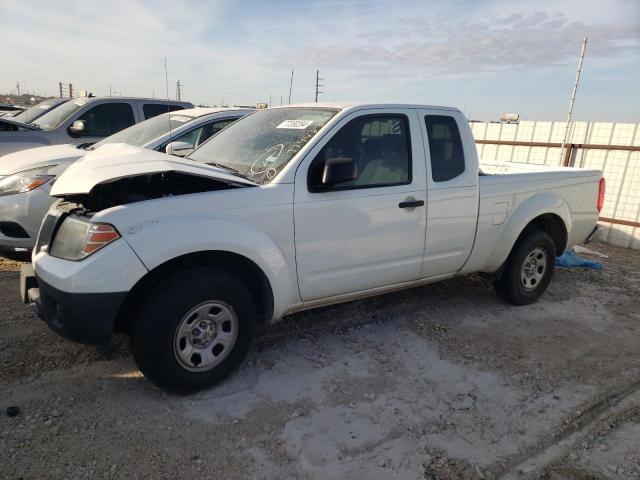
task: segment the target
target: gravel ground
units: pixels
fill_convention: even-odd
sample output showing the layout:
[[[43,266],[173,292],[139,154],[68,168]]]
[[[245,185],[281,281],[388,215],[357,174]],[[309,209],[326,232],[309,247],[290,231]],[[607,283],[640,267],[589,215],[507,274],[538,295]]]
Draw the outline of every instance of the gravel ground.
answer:
[[[559,268],[547,294],[535,305],[514,308],[499,301],[486,281],[474,275],[428,286],[295,315],[278,324],[261,328],[254,351],[238,373],[218,387],[187,398],[168,396],[143,379],[129,356],[126,337],[115,337],[113,358],[105,361],[95,349],[67,342],[50,332],[18,298],[18,264],[0,259],[0,472],[1,478],[217,478],[453,479],[532,478],[555,479],[640,479],[640,253],[599,244],[590,247],[610,255],[603,271]],[[12,405],[20,409],[15,417],[4,413]]]

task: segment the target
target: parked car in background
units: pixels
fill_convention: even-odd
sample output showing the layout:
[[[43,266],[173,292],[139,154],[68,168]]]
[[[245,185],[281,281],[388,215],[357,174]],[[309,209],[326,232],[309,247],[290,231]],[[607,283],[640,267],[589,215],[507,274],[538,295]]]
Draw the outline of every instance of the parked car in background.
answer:
[[[11,117],[11,120],[27,124],[32,122],[54,108],[68,101],[68,98],[49,98]]]
[[[60,198],[44,219],[30,265],[22,266],[20,292],[54,331],[76,341],[99,344],[108,343],[114,330],[131,333],[134,358],[145,376],[168,391],[184,394],[214,385],[234,370],[248,353],[258,321],[275,321],[293,312],[447,279],[460,274],[483,272],[494,282],[498,296],[518,306],[533,303],[544,293],[552,278],[555,259],[567,246],[586,241],[593,235],[605,195],[601,170],[559,169],[542,172],[489,175],[479,173],[475,142],[467,120],[458,109],[423,105],[315,103],[259,110],[225,129],[184,159],[120,144],[103,146],[69,167],[53,186],[51,194]]]
[[[194,108],[159,115],[121,131],[93,145],[58,145],[29,149],[7,155],[0,160],[0,253],[11,254],[30,251],[34,246],[38,230],[47,211],[56,198],[48,196],[52,183],[70,164],[89,152],[108,144],[121,143],[163,152],[178,156],[185,156],[229,124],[254,111],[249,109],[223,108]]]
[[[193,107],[192,103],[165,100],[117,97],[81,97],[69,101],[49,111],[29,124],[15,123],[15,131],[0,131],[0,156],[17,151],[45,145],[95,143],[132,125],[166,112]]]
[[[12,116],[24,111],[24,107],[22,107],[15,105],[4,104],[0,104],[0,117],[7,116]]]

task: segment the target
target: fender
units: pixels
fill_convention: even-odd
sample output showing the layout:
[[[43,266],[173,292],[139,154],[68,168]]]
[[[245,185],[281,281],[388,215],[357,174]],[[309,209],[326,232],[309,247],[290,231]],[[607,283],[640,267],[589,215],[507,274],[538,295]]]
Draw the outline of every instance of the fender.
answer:
[[[143,263],[147,269],[151,270],[170,260],[187,254],[205,251],[222,251],[238,254],[254,262],[265,274],[273,291],[274,301],[274,319],[278,319],[290,304],[300,302],[295,272],[290,271],[291,260],[287,260],[285,253],[277,243],[263,231],[242,221],[239,217],[226,215],[219,211],[216,215],[199,213],[174,215],[158,218],[135,226],[122,233],[123,237]]]
[[[531,197],[519,205],[510,216],[506,226],[505,226],[485,268],[483,270],[490,272],[497,270],[506,260],[519,236],[528,224],[538,216],[546,214],[554,214],[561,218],[567,230],[568,237],[571,235],[569,229],[572,224],[571,219],[571,212],[569,207],[565,200],[559,195],[549,192],[541,192]]]

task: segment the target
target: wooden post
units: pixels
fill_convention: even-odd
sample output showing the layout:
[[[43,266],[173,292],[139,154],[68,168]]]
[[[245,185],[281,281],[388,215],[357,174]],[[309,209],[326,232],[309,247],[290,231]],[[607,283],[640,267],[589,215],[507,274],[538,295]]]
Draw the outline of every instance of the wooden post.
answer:
[[[563,161],[563,166],[567,167],[570,166],[571,159],[574,146],[573,142],[565,145],[566,150],[565,153]]]

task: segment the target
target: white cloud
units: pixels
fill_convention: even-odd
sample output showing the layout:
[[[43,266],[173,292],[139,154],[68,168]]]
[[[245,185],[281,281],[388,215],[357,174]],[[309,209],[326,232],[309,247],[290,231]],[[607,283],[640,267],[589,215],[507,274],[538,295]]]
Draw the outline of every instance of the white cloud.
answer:
[[[588,34],[587,71],[611,76],[640,65],[640,4],[634,0],[599,1],[583,0],[520,2],[513,0],[402,1],[392,0],[366,0],[311,2],[276,0],[271,2],[218,0],[214,1],[138,0],[105,2],[0,0],[3,23],[0,38],[3,50],[0,92],[13,89],[16,81],[25,82],[28,89],[55,94],[58,81],[70,82],[99,94],[107,94],[110,88],[129,96],[165,96],[163,58],[168,58],[170,95],[174,96],[176,80],[181,79],[186,97],[195,102],[218,103],[222,96],[234,103],[253,103],[287,96],[290,69],[295,68],[294,101],[311,100],[316,67],[326,79],[325,98],[365,97],[380,100],[412,99],[421,102],[419,84],[439,79],[456,79],[455,88],[462,88],[465,81],[477,91],[479,81],[491,82],[498,92],[501,77],[518,73],[537,75],[546,72],[563,72],[572,78],[581,38]],[[461,97],[451,92],[444,99]]]
[[[393,64],[393,74],[398,76],[418,70],[426,74],[442,76],[473,73],[478,74],[500,72],[508,70],[553,67],[575,62],[577,49],[584,35],[590,36],[589,57],[619,58],[635,53],[640,47],[640,33],[636,27],[628,25],[598,24],[587,25],[580,22],[571,22],[564,14],[548,14],[543,11],[527,14],[518,13],[507,16],[489,16],[483,19],[455,20],[440,23],[435,27],[429,19],[406,19],[403,31],[396,27],[363,34],[348,42],[327,40],[322,46],[302,48],[293,55],[296,64],[330,64],[353,71],[380,69]]]

